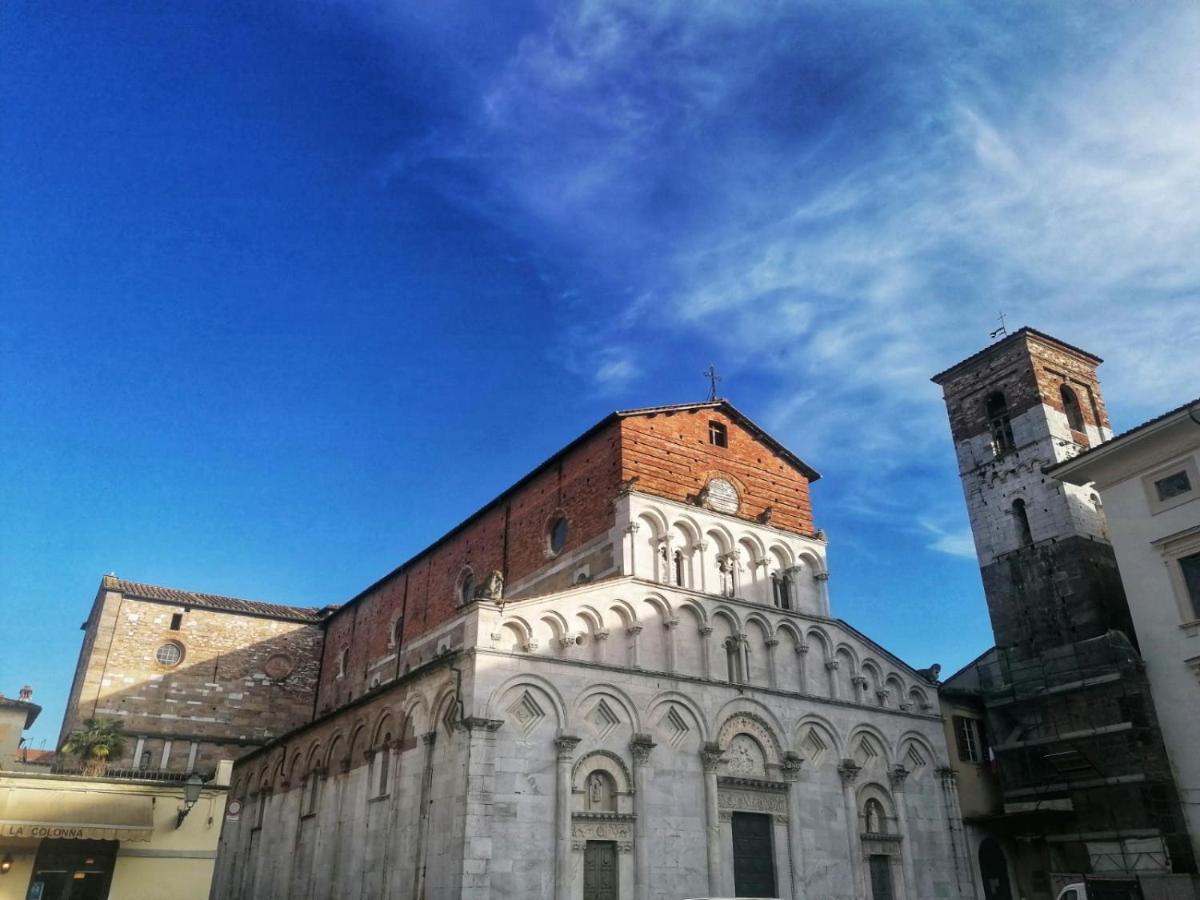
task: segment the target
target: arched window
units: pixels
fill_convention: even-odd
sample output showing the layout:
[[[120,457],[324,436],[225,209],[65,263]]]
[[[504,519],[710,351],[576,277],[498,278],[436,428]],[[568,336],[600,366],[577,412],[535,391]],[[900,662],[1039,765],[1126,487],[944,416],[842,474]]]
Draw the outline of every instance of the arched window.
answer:
[[[774,598],[775,605],[779,608],[787,610],[791,610],[791,596],[792,580],[789,574],[780,572],[772,574]]]
[[[1033,539],[1026,509],[1025,500],[1018,499],[1013,502],[1012,509],[1013,516],[1016,523],[1017,535],[1020,546],[1028,546],[1033,543]]]
[[[726,652],[727,664],[728,681],[735,684],[741,682],[740,673],[740,648],[739,643],[736,638],[731,637],[725,640],[724,644]]]
[[[1074,432],[1085,433],[1085,425],[1078,398],[1074,390],[1065,384],[1060,387],[1060,394],[1064,410],[1069,426]]]
[[[398,648],[401,644],[403,633],[403,617],[401,614],[394,622],[392,626],[391,639],[393,648]]]
[[[470,570],[466,570],[461,577],[459,591],[459,600],[461,604],[468,604],[474,600],[474,591],[475,587],[474,582],[473,575]]]
[[[995,391],[986,398],[985,406],[992,442],[993,450],[996,456],[1001,456],[1013,450],[1015,446],[1012,429],[1005,396],[1003,392]]]

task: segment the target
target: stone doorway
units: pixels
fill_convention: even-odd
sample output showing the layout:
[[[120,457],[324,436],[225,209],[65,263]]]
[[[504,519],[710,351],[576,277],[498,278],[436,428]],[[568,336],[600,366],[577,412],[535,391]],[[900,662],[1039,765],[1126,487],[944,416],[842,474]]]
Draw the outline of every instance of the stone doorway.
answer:
[[[613,841],[594,841],[588,840],[586,844],[584,855],[583,900],[618,900],[617,846]]]
[[[868,857],[868,863],[871,885],[871,894],[872,900],[894,900],[894,896],[891,869],[891,858],[887,855],[875,854]]]
[[[751,898],[777,896],[772,839],[772,818],[768,814],[733,812],[732,819],[735,894],[740,897]]]

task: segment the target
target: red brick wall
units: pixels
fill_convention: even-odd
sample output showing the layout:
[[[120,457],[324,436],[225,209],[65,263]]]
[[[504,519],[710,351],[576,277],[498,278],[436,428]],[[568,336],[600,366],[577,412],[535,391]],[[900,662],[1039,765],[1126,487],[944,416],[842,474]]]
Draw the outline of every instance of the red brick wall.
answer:
[[[1099,384],[1094,361],[1060,345],[1046,341],[1034,335],[1024,334],[1017,340],[963,368],[943,384],[954,440],[958,442],[987,432],[986,397],[997,388],[1005,393],[1009,415],[1013,418],[1041,403],[1062,412],[1061,386],[1066,382],[1077,394],[1085,424],[1110,427]]]
[[[739,517],[756,520],[768,506],[772,509],[772,526],[807,535],[814,531],[808,479],[732,418],[717,410],[701,409],[631,417],[622,420],[622,479],[639,478],[634,489],[685,503],[694,498],[711,477],[724,476],[737,485],[741,501]],[[717,447],[709,441],[709,423],[716,420],[727,426],[728,448]]]
[[[390,645],[393,624],[405,609],[404,639],[405,645],[454,616],[460,606],[456,588],[463,569],[469,566],[478,584],[492,571],[502,571],[509,586],[529,577],[558,557],[548,554],[547,532],[550,521],[560,511],[569,520],[568,540],[561,553],[568,553],[611,529],[615,517],[611,502],[620,487],[619,426],[615,421],[574,448],[457,531],[379,583],[329,620],[317,707],[322,712],[343,704],[369,690],[369,666],[395,650]],[[339,678],[339,655],[345,647],[349,652],[346,676]],[[569,579],[561,584],[539,583],[539,591],[569,586]],[[385,682],[396,670],[384,668]]]

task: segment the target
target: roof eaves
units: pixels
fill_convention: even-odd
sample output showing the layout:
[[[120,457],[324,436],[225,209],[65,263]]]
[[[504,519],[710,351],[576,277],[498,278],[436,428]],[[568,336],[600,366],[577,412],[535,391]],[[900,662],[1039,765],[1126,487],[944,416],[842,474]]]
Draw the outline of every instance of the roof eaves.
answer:
[[[1159,425],[1167,425],[1172,419],[1186,414],[1200,427],[1200,419],[1190,413],[1192,409],[1200,406],[1200,396],[1177,407],[1152,418],[1082,452],[1071,458],[1047,467],[1043,471],[1047,473],[1066,472],[1123,447],[1130,440],[1144,436],[1147,431]]]
[[[951,374],[997,351],[1001,348],[1017,343],[1019,338],[1026,336],[1032,336],[1044,342],[1052,344],[1088,359],[1099,366],[1104,360],[1091,353],[1029,326],[1024,326],[1012,333],[931,377],[932,382],[939,385],[943,384]]]

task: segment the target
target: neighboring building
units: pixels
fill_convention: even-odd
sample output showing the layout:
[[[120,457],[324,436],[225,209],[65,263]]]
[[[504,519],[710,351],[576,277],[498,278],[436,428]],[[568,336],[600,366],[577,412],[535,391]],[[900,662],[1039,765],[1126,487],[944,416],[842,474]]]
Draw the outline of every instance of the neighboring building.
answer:
[[[644,900],[709,895],[776,896],[813,900],[958,898],[972,895],[953,770],[948,765],[935,685],[830,612],[824,536],[813,527],[808,490],[818,474],[724,400],[627,411],[606,418],[449,533],[327,617],[315,720],[238,760],[231,789],[247,810],[224,829],[212,898],[617,898]]]
[[[1200,402],[1199,398],[1053,468],[1051,475],[1079,489],[1098,491],[1107,514],[1112,541],[1165,742],[1188,823],[1194,854],[1200,858]]]
[[[219,759],[233,759],[312,718],[323,632],[320,624],[328,611],[277,605],[129,582],[110,575],[103,578],[91,611],[83,627],[84,637],[58,744],[85,718],[119,718],[130,739],[126,758],[112,763],[151,771],[212,773]]]
[[[67,900],[102,900],[109,895],[126,900],[195,900],[207,897],[223,818],[231,762],[218,765],[213,780],[193,786],[195,804],[180,823],[179,812],[185,803],[184,775],[111,768],[102,776],[85,776],[25,763],[18,749],[21,731],[32,725],[41,709],[35,703],[0,699],[0,900]]]
[[[1021,857],[1014,865],[1021,894],[1029,900],[1049,899],[1064,882],[1091,874],[1131,875],[1143,872],[1193,872],[1195,865],[1130,618],[1101,503],[1092,490],[1053,480],[1044,470],[1112,437],[1096,372],[1101,359],[1043,333],[1025,327],[933,378],[943,388],[997,648],[978,662],[971,680],[955,675],[956,691],[979,693],[1004,801],[985,829],[1007,847],[1020,843]]]

